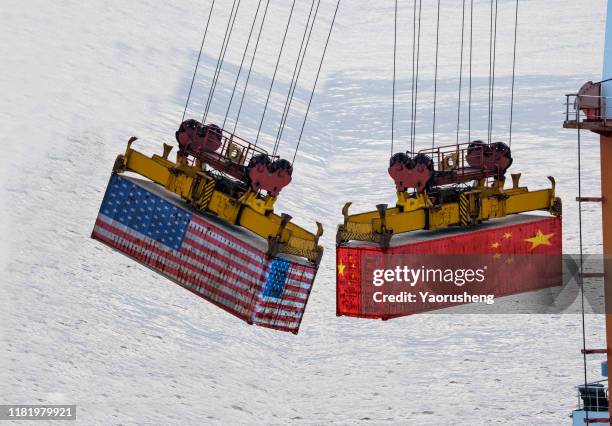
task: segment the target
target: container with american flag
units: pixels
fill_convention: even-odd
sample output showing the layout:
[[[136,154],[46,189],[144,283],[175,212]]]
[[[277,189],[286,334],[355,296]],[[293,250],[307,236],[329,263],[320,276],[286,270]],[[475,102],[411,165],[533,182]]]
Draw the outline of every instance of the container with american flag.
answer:
[[[266,254],[266,242],[242,228],[232,227],[210,216],[194,211],[184,204],[178,197],[153,183],[119,174],[112,174],[92,234],[93,238],[130,257],[248,323],[297,334],[313,284],[317,269],[310,264],[294,257],[271,257]]]

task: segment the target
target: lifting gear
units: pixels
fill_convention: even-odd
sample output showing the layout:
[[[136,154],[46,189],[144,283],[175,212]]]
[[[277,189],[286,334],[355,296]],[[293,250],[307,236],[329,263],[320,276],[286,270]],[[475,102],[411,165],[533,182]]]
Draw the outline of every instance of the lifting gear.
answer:
[[[274,204],[281,191],[290,183],[294,164],[340,4],[337,0],[300,131],[292,162],[276,156],[283,132],[319,10],[320,0],[312,0],[287,98],[272,154],[257,146],[265,116],[297,1],[293,0],[287,21],[256,139],[254,144],[240,138],[235,133],[271,0],[259,0],[251,23],[248,37],[221,127],[207,121],[238,14],[241,0],[233,0],[201,120],[185,119],[197,74],[215,4],[213,0],[203,32],[202,40],[179,128],[175,134],[179,146],[175,162],[168,159],[173,147],[164,143],[162,155],[148,156],[133,149],[134,137],[129,140],[125,153],[118,156],[113,169],[114,173],[133,172],[149,179],[181,197],[194,208],[215,215],[227,223],[243,227],[268,240],[268,255],[283,253],[306,258],[318,267],[324,249],[318,244],[323,231],[322,225],[317,222],[317,231],[312,233],[292,223],[289,215],[278,216],[274,212]],[[257,20],[260,20],[246,80],[232,132],[226,130],[229,114],[254,32]]]
[[[182,197],[189,204],[201,211],[213,214],[230,224],[241,226],[268,240],[268,254],[274,256],[280,252],[306,258],[315,265],[319,264],[324,249],[318,243],[323,232],[322,225],[317,222],[317,231],[312,233],[290,222],[291,217],[287,215],[278,216],[274,212],[274,204],[280,191],[291,181],[291,165],[286,161],[270,155],[264,150],[212,124],[204,126],[194,120],[186,120],[175,134],[179,145],[175,163],[168,158],[173,147],[164,143],[162,155],[147,156],[131,147],[138,138],[133,137],[129,140],[124,154],[118,156],[113,169],[115,173],[133,172],[147,178]]]
[[[512,214],[538,210],[547,211],[557,216],[561,215],[561,200],[555,196],[555,180],[550,176],[551,188],[535,191],[520,186],[520,174],[512,174],[512,188],[504,189],[505,173],[512,163],[511,150],[506,144],[499,142],[489,145],[480,141],[474,141],[469,143],[429,149],[421,151],[412,159],[407,153],[396,153],[391,157],[389,173],[396,183],[397,201],[393,209],[384,204],[378,205],[376,211],[350,215],[349,210],[351,203],[346,203],[343,209],[344,222],[337,229],[337,244],[342,244],[352,240],[374,242],[385,248],[389,246],[392,235],[419,230],[431,230],[455,226],[473,226],[490,219],[503,217]]]
[[[385,204],[378,204],[376,211],[350,215],[349,210],[351,203],[346,203],[343,209],[344,222],[338,226],[336,241],[340,245],[353,240],[377,243],[384,248],[389,246],[393,235],[419,230],[432,230],[454,226],[474,226],[487,220],[530,211],[543,210],[557,216],[561,215],[561,200],[555,196],[555,180],[550,176],[551,188],[535,191],[520,186],[520,174],[512,174],[512,188],[504,188],[506,172],[513,163],[511,151],[518,16],[518,0],[515,10],[510,123],[508,144],[492,141],[498,9],[497,2],[490,2],[491,24],[489,38],[489,104],[487,142],[471,139],[472,67],[473,2],[469,5],[469,84],[468,107],[468,143],[460,144],[464,41],[466,17],[466,1],[463,2],[461,33],[461,53],[457,115],[456,145],[435,147],[437,79],[440,18],[440,3],[438,0],[437,13],[434,86],[432,144],[431,149],[416,151],[415,147],[418,98],[421,2],[414,2],[413,20],[413,62],[411,116],[410,151],[394,153],[394,136],[397,39],[393,43],[393,89],[391,123],[391,156],[388,171],[395,183],[397,194],[396,207],[390,208]],[[398,9],[396,0],[395,7],[395,40],[397,36]]]

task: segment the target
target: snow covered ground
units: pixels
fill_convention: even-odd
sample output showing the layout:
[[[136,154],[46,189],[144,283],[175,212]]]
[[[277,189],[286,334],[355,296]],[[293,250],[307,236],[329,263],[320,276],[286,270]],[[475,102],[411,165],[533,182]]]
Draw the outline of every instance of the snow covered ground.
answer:
[[[334,235],[344,201],[355,200],[354,212],[394,198],[393,186],[385,171],[389,153],[393,3],[358,0],[344,1],[290,187],[285,190],[277,206],[313,230],[315,219],[324,222],[326,255],[298,337],[249,326],[89,238],[113,161],[131,135],[139,136],[138,149],[158,153],[162,142],[170,142],[180,119],[209,1],[3,1],[0,7],[0,127],[4,133],[1,182],[2,288],[2,380],[0,403],[77,403],[79,424],[334,423],[473,424],[565,424],[576,402],[573,387],[582,380],[580,318],[573,315],[542,316],[422,315],[382,323],[335,317]],[[574,254],[578,248],[575,132],[561,130],[564,95],[601,75],[605,2],[600,0],[577,2],[521,1],[518,71],[513,146],[515,166],[530,187],[545,187],[547,174],[555,174],[564,204],[564,251]],[[438,142],[454,143],[459,62],[461,0],[444,0],[440,52]],[[255,134],[290,2],[272,1],[269,20],[237,133],[249,138]],[[486,136],[488,1],[475,1],[473,135]],[[513,1],[501,0],[494,138],[507,139]],[[424,2],[417,147],[430,145],[435,2]],[[399,43],[398,128],[396,145],[406,149],[410,126],[412,3],[401,4]],[[222,120],[256,0],[244,0],[211,117]],[[199,118],[231,2],[219,0],[189,114]],[[299,42],[295,36],[290,40],[264,128],[264,143],[271,147]],[[308,61],[280,154],[291,156],[317,58],[314,49]],[[592,135],[583,135],[584,194],[598,195],[598,140]],[[601,252],[598,206],[585,206],[586,251]],[[603,320],[589,317],[587,347],[603,345]],[[305,22],[310,2],[297,2],[295,35]],[[333,1],[322,0],[322,23],[328,24]],[[322,25],[312,43],[318,49],[325,39]],[[598,379],[598,362],[591,363],[590,378]]]

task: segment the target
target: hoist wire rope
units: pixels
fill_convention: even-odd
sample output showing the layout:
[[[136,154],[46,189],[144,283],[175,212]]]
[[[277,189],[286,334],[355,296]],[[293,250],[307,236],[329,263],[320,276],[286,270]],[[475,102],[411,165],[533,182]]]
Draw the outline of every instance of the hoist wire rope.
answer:
[[[515,5],[515,18],[514,29],[513,52],[512,72],[511,93],[510,111],[509,128],[509,148],[512,144],[512,139],[514,108],[515,81],[516,70],[517,44],[518,23],[519,1],[520,0],[516,0]]]
[[[412,119],[414,115],[414,92],[415,70],[416,39],[416,20],[417,0],[413,0],[413,13],[412,18],[413,18],[412,51],[412,57],[411,80],[410,105],[410,141],[409,139],[410,152],[411,156],[413,154],[412,149],[413,144],[412,139]]]
[[[490,127],[491,105],[491,94],[492,62],[492,56],[493,34],[493,14],[494,0],[490,0],[490,17],[489,40],[489,57],[488,88],[488,96],[487,103],[488,107],[487,120],[487,140],[490,144]]]
[[[250,63],[249,68],[246,79],[244,88],[242,92],[241,98],[235,120],[233,129],[232,134],[236,134],[236,131],[242,111],[244,103],[245,98],[249,84],[254,64],[257,54],[261,37],[265,23],[268,13],[270,1],[271,0],[267,0],[262,19],[259,29],[252,57]]]
[[[259,0],[257,6],[253,19],[249,32],[237,74],[234,83],[225,116],[221,127],[224,128],[228,118],[238,84],[243,68],[246,57],[248,52],[252,37],[253,33],[257,20],[262,2],[262,0]]]
[[[472,102],[472,78],[473,56],[473,22],[474,0],[470,0],[470,27],[469,50],[469,75],[468,114],[468,142],[471,142]]]
[[[202,124],[205,124],[216,88],[227,50],[233,31],[241,0],[234,1],[226,29],[224,39],[221,46],[221,50],[217,60],[217,64],[208,96],[202,120]]]
[[[490,46],[490,54],[489,95],[489,105],[488,128],[488,142],[491,143],[492,141],[493,126],[494,106],[495,79],[496,57],[497,31],[498,9],[498,0],[491,0],[491,23]]]
[[[496,72],[496,56],[497,46],[498,12],[498,0],[495,0],[494,28],[493,43],[493,52],[492,73],[491,96],[491,102],[490,125],[490,141],[493,142],[493,133],[494,117],[495,103],[494,98],[495,94]]]
[[[432,127],[432,152],[435,147],[436,118],[437,108],[437,100],[438,78],[438,70],[439,48],[440,21],[440,6],[441,0],[437,0],[437,5],[436,33],[435,50],[435,55],[434,78],[433,110]]]
[[[293,165],[295,161],[300,145],[310,110],[315,91],[317,86],[324,61],[328,48],[330,40],[336,20],[341,0],[337,0],[335,9],[330,26],[326,41],[323,50],[316,75],[312,90],[311,90],[309,99],[304,117],[299,135],[298,140],[291,163]]]
[[[421,26],[422,6],[422,0],[418,0],[418,21],[417,40],[416,44],[417,48],[416,55],[416,67],[415,71],[414,92],[414,97],[413,95],[414,103],[413,114],[411,122],[412,122],[412,144],[411,151],[414,153],[416,150],[416,129],[417,121],[418,101],[419,79],[420,51]]]
[[[276,78],[282,56],[286,41],[291,22],[293,17],[293,13],[295,8],[296,0],[293,0],[289,15],[282,40],[273,74],[269,87],[265,102],[256,137],[254,145],[257,146],[261,133],[271,95]]]
[[[277,154],[292,103],[307,52],[314,27],[317,17],[320,4],[320,0],[312,0],[310,11],[309,13],[297,58],[294,68],[288,91],[276,136],[273,154]],[[315,1],[317,4],[315,9],[314,7]],[[313,7],[314,9],[314,16],[313,13]]]
[[[466,0],[463,0],[462,5],[462,16],[461,33],[460,56],[459,78],[458,97],[457,114],[456,137],[456,145],[459,145],[459,140],[461,117],[461,107],[462,95],[463,73],[464,40],[465,28],[465,12]]]
[[[185,119],[186,113],[191,96],[199,65],[205,42],[207,35],[209,25],[215,4],[215,0],[212,0],[211,6],[208,15],[203,31],[203,35],[197,59],[192,78],[188,92],[188,94],[184,109],[181,120],[181,124]]]
[[[583,270],[583,239],[582,216],[582,203],[580,200],[578,203],[579,241],[579,261],[578,280],[580,288],[581,300],[582,349],[583,359],[584,386],[586,391],[588,384],[587,370],[586,335],[585,304]],[[581,164],[581,142],[580,111],[579,105],[578,104],[577,129],[577,151],[578,159],[577,163],[578,171],[578,199],[582,199],[582,187]],[[589,419],[587,410],[585,410],[587,420]]]
[[[397,29],[398,7],[398,0],[395,0],[394,9],[394,28],[393,51],[393,68],[392,91],[392,103],[391,126],[391,155],[395,154],[394,153],[394,148],[395,126],[395,114],[396,92],[396,74],[397,52]]]

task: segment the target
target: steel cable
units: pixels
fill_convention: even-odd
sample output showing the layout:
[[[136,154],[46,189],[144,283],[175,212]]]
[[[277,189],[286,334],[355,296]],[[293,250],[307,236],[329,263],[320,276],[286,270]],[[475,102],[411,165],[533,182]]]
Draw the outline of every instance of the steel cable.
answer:
[[[414,88],[415,86],[414,95],[414,104],[412,120],[412,146],[411,151],[414,152],[416,151],[416,128],[418,105],[419,74],[420,54],[421,23],[422,9],[422,0],[419,0],[418,15],[418,24],[417,39],[416,64],[415,77]]]
[[[235,134],[244,103],[245,98],[253,68],[254,63],[257,55],[259,44],[267,16],[267,13],[269,8],[270,0],[267,0],[266,5],[261,23],[258,32],[258,34],[250,64],[241,98],[238,110],[236,116],[232,133]]]
[[[272,91],[274,85],[281,59],[290,25],[292,19],[295,6],[297,0],[293,0],[290,12],[280,48],[277,60],[271,82],[269,88],[268,93],[266,98],[262,115],[258,129],[256,139],[254,145],[257,146],[265,117]]]
[[[314,95],[320,75],[321,70],[324,62],[325,57],[336,20],[341,0],[337,0],[336,6],[330,27],[324,47],[312,90],[311,91],[309,100],[301,128],[294,154],[292,160],[291,164],[293,165],[295,161],[303,135],[305,127],[311,106]]]
[[[397,51],[397,28],[398,6],[398,2],[399,1],[395,0],[394,19],[394,32],[393,55],[393,68],[392,91],[392,105],[391,128],[391,155],[395,154],[394,153],[394,146],[395,124],[395,113],[396,91],[396,73]]]
[[[471,142],[471,123],[472,101],[472,76],[473,54],[473,6],[474,0],[470,0],[470,27],[469,56],[469,84],[468,107],[468,142]]]
[[[317,5],[314,11],[314,15],[312,15],[315,0],[313,0],[304,32],[293,73],[290,83],[289,90],[285,102],[281,119],[275,140],[273,155],[277,154],[288,117],[294,95],[301,73],[304,61],[308,48],[316,20],[320,4],[320,0],[317,0]]]
[[[414,115],[414,96],[415,88],[414,90],[415,76],[415,66],[416,60],[415,56],[416,52],[416,26],[417,4],[417,0],[414,0],[413,7],[413,25],[412,48],[412,60],[411,81],[410,116],[410,152],[412,155],[413,146],[412,122]]]
[[[516,63],[517,41],[518,18],[519,4],[519,0],[516,0],[515,9],[515,19],[514,32],[513,55],[512,73],[511,94],[510,110],[509,131],[509,147],[511,147],[512,141],[513,120],[514,108],[515,79]]]
[[[187,98],[182,116],[181,123],[185,120],[186,113],[192,92],[198,69],[206,38],[209,25],[215,4],[215,0],[212,0],[211,6],[205,26],[201,43],[194,71],[189,89]]]
[[[459,145],[459,135],[460,131],[461,111],[462,90],[463,76],[463,62],[464,44],[465,22],[465,0],[463,0],[462,5],[462,14],[461,37],[460,60],[459,77],[458,100],[457,116],[456,137],[456,145]]]
[[[239,81],[250,44],[253,33],[259,12],[261,6],[262,0],[259,0],[257,6],[250,30],[247,39],[247,41],[239,67],[239,69],[235,80],[226,112],[224,118],[223,123],[221,127],[224,128],[227,121],[237,87]]]
[[[583,240],[582,217],[582,202],[578,201],[579,227],[579,264],[578,281],[580,286],[581,300],[582,341],[584,380],[585,392],[588,385],[586,350],[586,335],[585,312],[584,282],[583,279]],[[578,198],[582,199],[581,156],[581,139],[580,116],[578,111],[577,124],[577,138],[578,170]],[[588,412],[585,408],[586,420],[590,419]]]
[[[436,117],[437,100],[438,72],[439,46],[440,20],[440,5],[441,1],[439,0],[437,2],[437,17],[436,24],[435,59],[434,82],[433,108],[432,131],[432,151],[434,150],[435,146]]]
[[[488,142],[491,143],[492,141],[494,106],[495,75],[496,57],[497,26],[498,14],[498,0],[491,0],[491,23],[490,46],[490,59],[489,92],[489,106],[488,129]]]
[[[214,76],[209,92],[202,120],[202,124],[205,124],[216,88],[221,70],[222,68],[233,30],[240,5],[241,0],[234,0],[223,42],[222,43],[220,54],[218,58]]]

